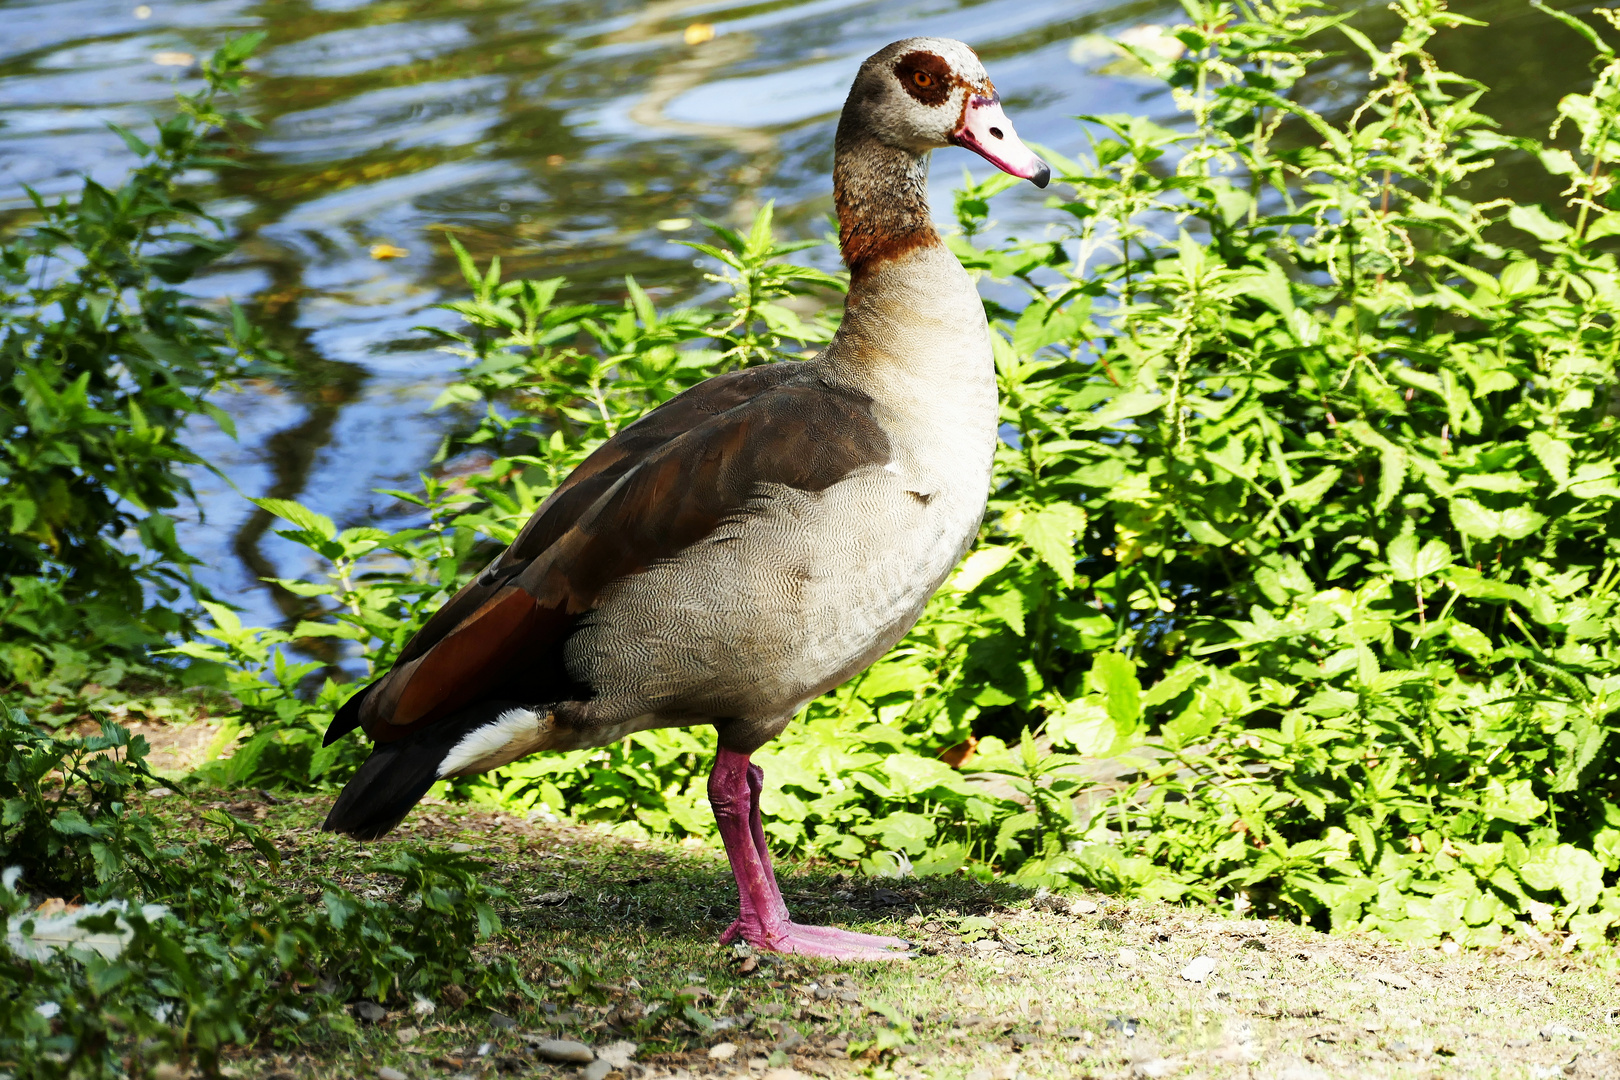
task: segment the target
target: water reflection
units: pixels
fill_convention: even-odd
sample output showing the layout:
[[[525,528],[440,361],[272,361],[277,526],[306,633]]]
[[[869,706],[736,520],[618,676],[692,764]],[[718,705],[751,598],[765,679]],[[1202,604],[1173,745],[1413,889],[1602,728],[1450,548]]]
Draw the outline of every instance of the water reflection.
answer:
[[[688,251],[655,224],[672,218],[746,220],[764,199],[776,199],[781,224],[798,235],[821,236],[830,202],[831,130],[857,61],[889,40],[918,33],[960,37],[981,50],[1025,138],[1073,155],[1084,143],[1073,114],[1141,110],[1166,119],[1173,110],[1156,85],[1103,71],[1108,59],[1070,48],[1080,35],[1172,19],[1179,6],[1154,0],[812,0],[808,2],[468,0],[159,0],[142,19],[133,0],[0,2],[0,211],[25,205],[24,182],[49,195],[73,190],[81,173],[115,183],[131,160],[106,122],[137,126],[198,75],[172,54],[204,55],[229,31],[268,31],[248,106],[266,125],[247,139],[246,165],[210,183],[210,210],[232,223],[242,247],[198,289],[245,300],[297,367],[280,385],[250,385],[221,397],[241,431],[236,443],[199,424],[192,442],[242,493],[297,498],[348,524],[397,512],[373,488],[408,485],[437,448],[445,420],[423,413],[453,368],[413,327],[452,321],[430,305],[461,290],[442,232],[452,229],[480,259],[499,253],[511,273],[569,276],[574,296],[612,299],[629,272],[663,300],[684,298],[700,285]],[[1485,103],[1515,134],[1540,135],[1556,97],[1585,77],[1585,47],[1566,29],[1510,0],[1474,0],[1459,9],[1509,26],[1451,36],[1441,59],[1497,88]],[[210,583],[264,621],[297,614],[299,601],[256,580],[313,571],[226,482],[198,474],[207,520],[188,525],[185,542],[204,559]],[[1042,192],[1018,189],[997,211],[1005,223],[1032,233],[1047,227]],[[1320,103],[1350,96],[1361,74],[1350,57],[1325,67],[1308,88]],[[937,154],[933,193],[942,216],[960,170],[988,168],[963,152]],[[1371,5],[1359,24],[1373,32],[1393,29],[1380,5]],[[1481,183],[1527,183],[1511,166]],[[407,253],[386,262],[370,257],[379,242]],[[712,40],[687,32],[695,23],[713,26]]]

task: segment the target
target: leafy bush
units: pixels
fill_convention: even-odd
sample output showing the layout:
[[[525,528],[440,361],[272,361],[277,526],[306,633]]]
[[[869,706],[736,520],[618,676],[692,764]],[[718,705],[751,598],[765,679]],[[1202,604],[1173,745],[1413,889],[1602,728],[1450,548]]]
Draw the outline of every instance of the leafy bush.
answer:
[[[246,357],[261,353],[260,336],[235,306],[225,315],[201,307],[177,287],[232,248],[221,227],[180,190],[185,173],[232,165],[222,133],[245,118],[221,111],[223,99],[239,87],[247,58],[264,35],[255,33],[232,40],[203,65],[207,88],[177,98],[177,114],[159,124],[153,142],[115,128],[141,162],[115,191],[86,179],[77,199],[49,203],[34,194],[37,221],[0,245],[0,419],[7,432],[0,453],[0,672],[6,681],[38,683],[62,663],[84,663],[83,656],[137,658],[140,649],[187,625],[182,602],[197,590],[187,570],[195,562],[177,544],[170,509],[191,492],[179,466],[204,464],[181,443],[181,428],[192,415],[209,415],[230,432],[230,417],[206,399],[210,389],[243,371]]]
[[[506,894],[479,881],[480,865],[450,852],[403,849],[362,869],[400,881],[393,901],[364,899],[328,881],[311,901],[287,895],[277,851],[256,829],[224,813],[205,814],[217,834],[190,838],[132,805],[132,796],[153,780],[144,763],[146,740],[108,722],[99,737],[58,739],[44,733],[13,709],[0,719],[0,767],[5,868],[0,884],[0,908],[5,918],[0,974],[9,990],[0,1000],[0,1075],[47,1078],[145,1075],[159,1061],[193,1062],[214,1077],[225,1047],[258,1042],[299,1043],[354,1031],[342,1005],[352,999],[434,995],[451,982],[486,1000],[531,991],[507,961],[474,956],[474,947],[501,929],[493,905]],[[38,900],[42,897],[79,897],[84,906]]]
[[[1037,243],[992,238],[991,199],[1016,181],[999,175],[959,193],[954,248],[969,269],[1028,288],[1021,312],[990,305],[1007,437],[982,540],[906,641],[860,679],[821,699],[765,752],[767,827],[780,845],[894,874],[955,869],[1254,909],[1411,939],[1490,943],[1508,932],[1601,941],[1620,924],[1620,775],[1609,747],[1620,684],[1614,657],[1620,563],[1615,445],[1618,196],[1608,174],[1619,158],[1620,64],[1599,34],[1566,18],[1601,54],[1593,90],[1559,104],[1567,147],[1504,135],[1477,109],[1484,88],[1441,70],[1425,48],[1434,34],[1464,21],[1433,0],[1398,0],[1402,30],[1387,48],[1302,0],[1252,10],[1188,0],[1181,58],[1138,57],[1167,80],[1188,122],[1178,131],[1132,116],[1087,117],[1091,156],[1054,162],[1061,234]],[[378,666],[465,572],[477,548],[508,541],[548,489],[602,439],[720,364],[765,360],[770,332],[814,344],[828,328],[771,314],[787,291],[827,282],[781,266],[765,214],[747,238],[717,229],[737,316],[658,310],[632,282],[622,308],[555,305],[558,282],[506,282],[462,259],[474,300],[455,305],[471,328],[449,345],[471,365],[445,402],[486,404],[465,443],[495,457],[464,489],[430,488],[433,529],[399,539],[320,523],[299,506],[273,508],[296,527],[284,534],[334,558],[329,626]],[[643,830],[708,833],[701,780],[707,732],[649,732],[609,748],[521,761],[469,786],[473,796]],[[1508,155],[1532,156],[1567,181],[1572,212],[1469,196],[1474,178]],[[1362,100],[1326,116],[1289,95],[1331,42],[1365,52],[1374,78]],[[760,345],[734,346],[751,320]]]

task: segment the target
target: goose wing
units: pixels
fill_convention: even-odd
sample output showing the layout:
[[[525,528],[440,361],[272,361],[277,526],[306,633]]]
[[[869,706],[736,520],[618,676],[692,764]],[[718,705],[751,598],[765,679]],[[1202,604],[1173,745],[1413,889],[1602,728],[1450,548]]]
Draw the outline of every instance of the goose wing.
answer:
[[[589,696],[590,688],[575,684],[561,664],[561,645],[608,585],[700,542],[764,484],[780,484],[808,491],[822,491],[864,466],[888,463],[889,441],[871,414],[870,398],[823,383],[804,363],[780,363],[712,378],[672,399],[603,444],[549,496],[509,547],[440,609],[407,644],[392,669],[344,703],[325,736],[328,744],[358,726],[379,742],[391,742],[486,698],[546,702]]]

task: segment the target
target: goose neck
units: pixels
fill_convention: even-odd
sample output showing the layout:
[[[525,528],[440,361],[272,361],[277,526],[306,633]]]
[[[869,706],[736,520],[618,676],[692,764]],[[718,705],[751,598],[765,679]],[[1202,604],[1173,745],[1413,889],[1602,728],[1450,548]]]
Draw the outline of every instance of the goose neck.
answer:
[[[834,201],[839,223],[841,252],[852,276],[852,289],[859,289],[878,267],[921,248],[942,244],[929,214],[927,186],[928,151],[916,152],[885,143],[846,115],[837,132],[834,171]]]

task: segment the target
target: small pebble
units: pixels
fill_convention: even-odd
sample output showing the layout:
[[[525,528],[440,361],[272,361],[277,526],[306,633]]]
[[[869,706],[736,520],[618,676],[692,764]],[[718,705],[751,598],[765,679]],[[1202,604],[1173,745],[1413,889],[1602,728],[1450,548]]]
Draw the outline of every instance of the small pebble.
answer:
[[[408,1045],[413,1042],[419,1037],[420,1033],[418,1029],[414,1027],[407,1027],[396,1030],[395,1034],[397,1039],[402,1045]]]
[[[386,1010],[380,1005],[374,1002],[362,1001],[353,1006],[356,1017],[368,1023],[376,1023],[382,1021],[387,1015]]]
[[[406,1074],[389,1066],[384,1066],[377,1069],[376,1074],[378,1080],[407,1080]]]
[[[448,850],[452,853],[467,853],[474,850],[473,845],[465,843],[458,842],[448,845]]]
[[[532,1043],[536,1055],[555,1062],[587,1064],[595,1060],[595,1055],[589,1046],[573,1040],[543,1039]]]
[[[502,1030],[511,1030],[516,1028],[517,1024],[514,1019],[501,1013],[492,1010],[488,1015],[487,1019],[490,1025]]]
[[[580,1077],[584,1080],[604,1080],[615,1068],[605,1060],[597,1059],[585,1065],[580,1071]]]
[[[709,1058],[715,1060],[728,1060],[736,1054],[737,1046],[730,1042],[721,1042],[710,1048],[708,1052]]]
[[[1138,953],[1134,950],[1129,948],[1123,948],[1119,950],[1117,959],[1120,964],[1128,966],[1137,963],[1140,958]]]

